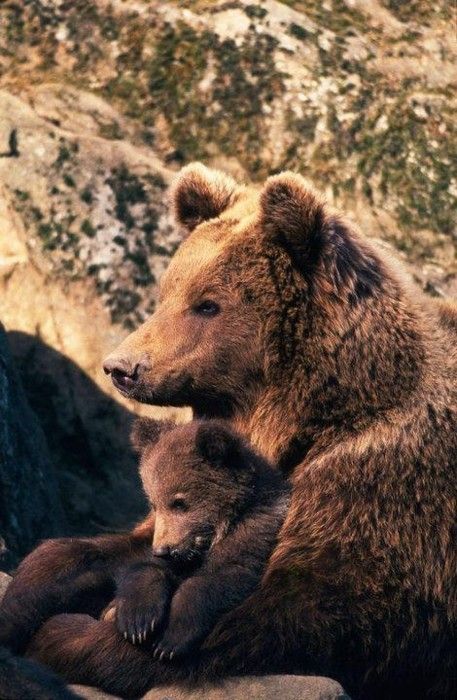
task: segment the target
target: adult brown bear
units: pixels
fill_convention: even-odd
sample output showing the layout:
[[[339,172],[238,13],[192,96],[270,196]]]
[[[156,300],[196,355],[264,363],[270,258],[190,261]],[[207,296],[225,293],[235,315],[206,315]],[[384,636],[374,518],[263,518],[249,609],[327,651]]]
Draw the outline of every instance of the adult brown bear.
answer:
[[[112,622],[81,615],[57,615],[43,625],[29,648],[29,654],[53,667],[69,680],[99,685],[115,694],[138,695],[152,685],[171,680],[273,672],[317,672],[336,677],[357,698],[454,697],[456,674],[456,466],[457,444],[456,399],[456,308],[425,299],[390,259],[324,205],[299,176],[285,173],[269,179],[260,194],[198,164],[185,167],[174,185],[173,198],[177,220],[189,233],[162,280],[160,303],[154,315],[107,359],[105,368],[120,391],[142,402],[193,406],[197,415],[225,418],[289,476],[292,486],[292,504],[259,590],[233,612],[223,617],[198,654],[186,663],[157,663],[145,651],[120,639]],[[137,528],[133,535],[45,544],[23,563],[4,606],[2,642],[23,644],[42,620],[64,609],[83,609],[83,596],[108,583],[110,567],[148,545],[153,527],[152,519]]]

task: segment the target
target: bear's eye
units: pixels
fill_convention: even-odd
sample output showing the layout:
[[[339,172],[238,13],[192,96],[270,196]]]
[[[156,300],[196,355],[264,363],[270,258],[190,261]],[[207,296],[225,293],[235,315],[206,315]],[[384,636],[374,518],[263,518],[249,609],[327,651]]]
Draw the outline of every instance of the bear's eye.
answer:
[[[188,505],[185,500],[181,497],[175,497],[170,503],[170,509],[173,510],[182,512],[186,512],[188,509]]]
[[[215,301],[209,300],[204,300],[193,307],[193,311],[197,314],[202,316],[211,317],[216,315],[219,313],[220,309],[219,305]]]

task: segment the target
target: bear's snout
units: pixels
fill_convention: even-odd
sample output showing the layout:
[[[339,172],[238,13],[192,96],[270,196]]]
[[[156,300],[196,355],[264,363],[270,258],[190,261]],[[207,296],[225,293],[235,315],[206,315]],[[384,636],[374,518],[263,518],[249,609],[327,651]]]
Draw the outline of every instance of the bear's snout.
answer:
[[[110,355],[103,364],[103,368],[105,373],[110,376],[115,387],[122,393],[128,393],[133,389],[140,379],[142,374],[147,368],[146,362],[136,362],[114,355]]]

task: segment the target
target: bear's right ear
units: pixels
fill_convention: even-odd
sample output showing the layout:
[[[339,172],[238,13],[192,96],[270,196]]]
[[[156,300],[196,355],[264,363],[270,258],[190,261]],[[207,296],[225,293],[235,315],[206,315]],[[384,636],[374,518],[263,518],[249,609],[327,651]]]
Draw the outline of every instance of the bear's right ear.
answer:
[[[130,438],[134,450],[139,453],[143,452],[145,448],[156,444],[160,436],[176,427],[174,423],[170,421],[160,421],[150,418],[142,417],[136,419],[133,425]]]
[[[170,197],[175,220],[189,232],[203,222],[219,216],[228,206],[237,186],[236,182],[229,176],[217,170],[210,169],[198,162],[187,165],[180,171],[170,189]]]

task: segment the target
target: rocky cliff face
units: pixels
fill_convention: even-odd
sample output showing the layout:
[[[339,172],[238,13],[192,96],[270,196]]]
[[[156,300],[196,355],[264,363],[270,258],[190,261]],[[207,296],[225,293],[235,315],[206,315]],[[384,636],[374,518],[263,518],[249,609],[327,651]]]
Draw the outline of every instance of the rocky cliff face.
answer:
[[[449,2],[373,0],[156,1],[150,0],[7,0],[0,5],[0,318],[12,334],[12,347],[31,402],[46,431],[52,458],[57,466],[65,505],[74,530],[112,525],[118,515],[111,499],[101,505],[101,493],[124,494],[133,462],[127,439],[127,419],[132,411],[149,410],[120,400],[101,373],[101,358],[154,309],[157,280],[179,241],[167,214],[166,187],[179,165],[197,158],[255,182],[285,167],[302,171],[336,205],[345,209],[367,235],[381,238],[413,266],[414,277],[432,294],[456,293],[457,136],[455,122],[457,55]],[[122,521],[136,509],[136,495],[121,497]]]

